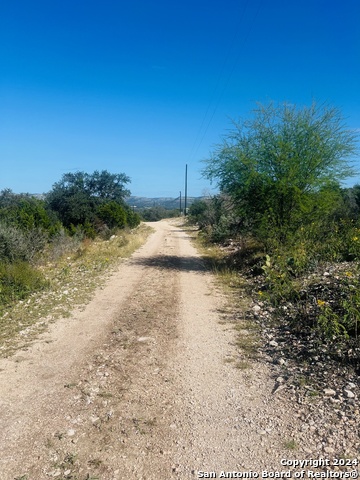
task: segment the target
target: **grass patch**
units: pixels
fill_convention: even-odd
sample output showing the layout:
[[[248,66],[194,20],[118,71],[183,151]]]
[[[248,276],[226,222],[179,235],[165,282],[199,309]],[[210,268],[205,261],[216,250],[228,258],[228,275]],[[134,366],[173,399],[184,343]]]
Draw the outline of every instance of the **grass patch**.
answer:
[[[15,301],[27,298],[32,292],[45,289],[49,285],[42,273],[27,262],[18,260],[13,263],[6,263],[0,262],[0,312],[4,312],[5,308],[14,303]]]
[[[284,442],[284,447],[289,450],[295,450],[299,447],[294,439],[291,439]]]
[[[145,242],[152,229],[145,225],[141,225],[132,231],[121,230],[117,236],[107,241],[87,239],[79,245],[75,245],[73,251],[66,250],[62,256],[53,260],[51,255],[44,255],[43,262],[37,266],[35,278],[39,289],[30,293],[30,286],[27,298],[15,301],[5,310],[0,311],[0,356],[5,357],[10,355],[15,351],[21,348],[26,348],[36,337],[40,333],[47,329],[48,324],[59,318],[70,315],[72,310],[89,302],[96,288],[103,285],[108,275],[116,269],[121,259],[128,257]],[[18,273],[24,279],[31,278],[32,272]],[[34,281],[28,285],[34,285]]]
[[[230,364],[235,362],[235,358],[231,357],[225,357],[224,362],[226,364]]]
[[[240,370],[246,370],[250,368],[251,368],[251,364],[249,362],[245,361],[240,361],[235,364],[236,368]]]
[[[235,329],[238,333],[236,343],[237,347],[241,350],[241,353],[245,355],[246,358],[251,359],[257,359],[259,354],[258,350],[259,348],[259,340],[258,327],[254,324],[249,321],[246,322],[242,321],[235,325]]]
[[[106,399],[111,398],[114,396],[112,393],[108,392],[101,392],[97,394],[99,397],[104,398]]]

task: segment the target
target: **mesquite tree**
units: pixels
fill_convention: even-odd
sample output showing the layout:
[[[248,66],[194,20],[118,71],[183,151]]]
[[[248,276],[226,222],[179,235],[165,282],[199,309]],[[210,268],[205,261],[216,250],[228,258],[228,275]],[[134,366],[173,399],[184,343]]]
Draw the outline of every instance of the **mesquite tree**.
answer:
[[[356,151],[356,134],[347,128],[338,109],[326,106],[318,106],[314,103],[309,107],[299,108],[293,105],[271,103],[267,105],[260,105],[255,109],[251,118],[240,123],[235,123],[233,131],[225,137],[222,144],[218,146],[206,164],[203,175],[212,181],[216,181],[221,191],[232,198],[239,214],[246,219],[250,229],[263,239],[275,236],[280,241],[284,241],[298,228],[329,212],[333,208],[340,196],[339,187],[341,180],[353,175],[354,171],[349,161]]]

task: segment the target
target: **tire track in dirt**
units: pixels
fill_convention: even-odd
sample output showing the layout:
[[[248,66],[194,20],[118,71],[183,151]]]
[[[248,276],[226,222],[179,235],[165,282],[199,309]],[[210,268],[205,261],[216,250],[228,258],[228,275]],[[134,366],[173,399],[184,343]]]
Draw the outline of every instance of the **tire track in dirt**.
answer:
[[[178,277],[172,269],[148,265],[148,258],[161,258],[170,249],[174,249],[167,224],[161,224],[145,246],[119,268],[104,290],[99,292],[83,312],[75,312],[72,318],[59,321],[28,350],[0,363],[0,395],[1,407],[0,436],[1,453],[0,464],[1,478],[5,480],[26,475],[26,479],[64,478],[83,479],[98,476],[102,479],[129,478],[140,478],[141,458],[152,452],[151,441],[153,430],[166,430],[161,421],[171,406],[166,393],[172,383],[164,372],[164,365],[176,338],[176,315],[178,288]],[[156,447],[160,461],[164,456],[164,449]]]
[[[20,352],[11,359],[0,361],[0,440],[1,450],[0,464],[1,480],[44,480],[50,478],[80,480],[156,479],[161,480],[198,478],[197,471],[280,469],[280,458],[287,458],[282,443],[294,426],[294,413],[282,400],[271,395],[273,380],[266,366],[255,362],[249,372],[242,372],[224,360],[229,356],[236,356],[235,333],[232,324],[220,322],[219,306],[225,302],[185,232],[174,222],[161,221],[154,225],[155,231],[146,244],[119,268],[83,311],[75,311],[71,318],[59,321],[26,352]]]

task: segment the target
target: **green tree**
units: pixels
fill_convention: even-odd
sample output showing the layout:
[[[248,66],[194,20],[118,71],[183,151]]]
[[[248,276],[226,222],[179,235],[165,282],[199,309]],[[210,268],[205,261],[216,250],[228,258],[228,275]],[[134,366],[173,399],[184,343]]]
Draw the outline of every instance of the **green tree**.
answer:
[[[279,241],[283,241],[301,225],[313,219],[315,215],[321,216],[333,209],[335,200],[340,195],[339,182],[355,173],[348,160],[356,153],[356,135],[344,125],[342,115],[338,109],[314,104],[300,109],[293,105],[271,103],[265,106],[259,105],[249,120],[236,124],[234,129],[224,140],[207,162],[204,172],[205,177],[218,183],[221,191],[232,198],[239,214],[246,219],[251,230],[264,239],[275,234]]]
[[[53,185],[52,189],[48,194],[46,199],[50,209],[56,212],[63,224],[67,227],[75,226],[79,225],[92,224],[95,220],[98,208],[103,204],[111,201],[115,201],[120,205],[124,205],[124,198],[131,193],[125,188],[130,179],[124,174],[112,174],[105,170],[100,172],[96,171],[90,174],[84,172],[68,173],[64,174],[61,180]]]
[[[84,178],[85,190],[89,192],[90,195],[107,201],[113,200],[122,203],[125,197],[130,196],[130,191],[124,187],[130,182],[130,178],[123,173],[117,174],[113,174],[105,170],[101,171],[95,171],[91,174],[84,174]]]

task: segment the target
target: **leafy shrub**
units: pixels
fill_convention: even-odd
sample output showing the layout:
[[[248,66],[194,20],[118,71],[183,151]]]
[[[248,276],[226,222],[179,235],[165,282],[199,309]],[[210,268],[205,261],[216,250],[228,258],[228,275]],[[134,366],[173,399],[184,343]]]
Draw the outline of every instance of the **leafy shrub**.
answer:
[[[57,234],[52,237],[49,244],[47,253],[51,261],[55,261],[63,256],[63,255],[76,252],[78,249],[84,237],[83,232],[79,229],[76,230],[72,236],[67,234],[63,227]]]
[[[89,221],[85,221],[84,225],[79,225],[80,230],[83,232],[84,236],[91,239],[95,239],[97,233],[95,229],[94,224]]]
[[[106,225],[110,228],[124,228],[126,224],[127,216],[125,209],[121,205],[115,201],[110,201],[99,206],[97,210],[97,215],[100,219],[104,221]]]
[[[201,200],[198,199],[193,202],[189,208],[189,214],[188,218],[189,222],[194,224],[198,224],[200,228],[204,227],[208,222],[206,221],[207,217],[207,213],[209,208],[209,201]]]
[[[4,190],[0,192],[0,221],[7,224],[18,228],[24,231],[33,230],[43,230],[49,233],[54,233],[59,227],[59,223],[54,215],[46,209],[46,205],[44,201],[27,194],[15,194],[10,190]]]
[[[49,237],[47,233],[43,230],[34,228],[26,232],[26,237],[28,246],[27,253],[27,260],[31,262],[42,252],[44,248],[48,241]]]
[[[17,227],[9,226],[0,222],[0,261],[13,262],[17,260],[32,261],[37,253],[43,249],[47,240],[47,236],[45,232],[39,229],[33,229],[25,232]]]
[[[28,251],[27,253],[28,245],[26,235],[18,228],[9,226],[4,224],[0,224],[0,260],[5,261],[11,262],[18,259],[25,260],[27,259]]]
[[[126,221],[129,228],[135,228],[140,224],[141,220],[141,218],[139,214],[130,209],[128,209],[126,213]]]
[[[244,230],[244,226],[237,214],[229,198],[224,195],[218,195],[208,199],[195,201],[189,208],[189,223],[197,224],[202,231],[203,235],[211,242],[220,243],[231,237],[236,236],[240,233],[240,230]]]
[[[330,280],[326,286],[319,294],[317,300],[317,304],[319,312],[318,317],[318,329],[328,337],[341,337],[346,338],[353,337],[358,338],[360,322],[360,286],[359,271],[357,266],[357,268],[343,272]]]

